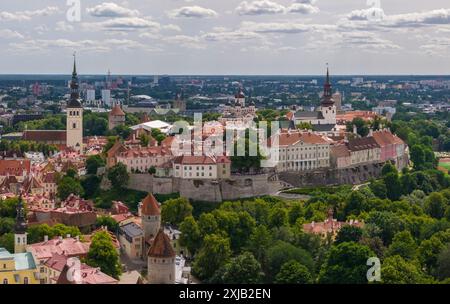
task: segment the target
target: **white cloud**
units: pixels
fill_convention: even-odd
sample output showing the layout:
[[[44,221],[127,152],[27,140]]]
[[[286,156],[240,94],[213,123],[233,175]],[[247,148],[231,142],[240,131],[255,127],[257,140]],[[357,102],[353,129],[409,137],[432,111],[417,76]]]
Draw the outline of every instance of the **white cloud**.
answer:
[[[241,28],[246,30],[261,33],[278,33],[295,34],[315,31],[334,30],[338,27],[333,25],[319,24],[309,24],[293,22],[272,22],[266,23],[246,22],[242,22]]]
[[[377,8],[370,8],[372,9],[360,10],[356,10],[347,15],[346,19],[353,23],[349,27],[382,28],[409,28],[439,25],[450,25],[450,9],[440,9],[422,12],[391,15],[386,15],[383,9]]]
[[[187,7],[182,7],[178,9],[173,10],[168,13],[169,17],[174,18],[213,18],[218,16],[217,12],[211,9],[205,8],[198,6],[185,6]]]
[[[137,17],[125,17],[123,18],[115,18],[107,20],[100,22],[88,23],[84,23],[83,27],[90,30],[122,31],[147,30],[159,31],[161,27],[159,23],[151,20]]]
[[[239,15],[258,15],[277,14],[281,14],[285,13],[286,9],[283,5],[273,2],[269,0],[261,0],[257,1],[250,2],[244,1],[240,3],[236,10]]]
[[[15,39],[13,38],[23,39],[24,37],[23,35],[16,31],[15,31],[8,29],[0,29],[0,36],[4,39]]]
[[[134,17],[139,15],[139,11],[135,10],[133,10],[120,6],[115,3],[109,2],[105,2],[103,3],[91,8],[87,8],[86,10],[91,16],[98,17]]]
[[[74,30],[74,27],[70,24],[64,21],[60,21],[56,23],[55,31],[69,32]]]
[[[248,40],[263,39],[261,35],[251,31],[247,31],[239,30],[234,31],[218,30],[220,31],[206,33],[202,35],[202,38],[206,40],[206,41],[215,42],[221,42],[234,43]]]
[[[164,41],[168,43],[178,45],[186,48],[197,49],[205,49],[206,47],[207,46],[202,43],[201,44],[200,38],[196,36],[178,35],[174,36],[164,37]]]
[[[287,11],[290,13],[311,14],[314,14],[319,12],[320,11],[319,8],[310,4],[299,3],[295,3],[293,4],[287,8]]]
[[[172,24],[166,24],[168,25],[164,25],[161,27],[163,30],[172,31],[180,32],[182,31],[180,27],[178,25]]]
[[[29,40],[18,43],[10,43],[9,46],[18,51],[26,52],[32,50],[46,52],[53,50],[58,50],[62,49],[71,51],[76,50],[80,50],[84,52],[108,52],[112,50],[118,50],[127,51],[139,49],[144,50],[151,51],[156,49],[147,46],[137,41],[125,39],[107,39],[98,41],[96,40],[82,40],[56,39],[52,40],[44,39],[40,39],[36,40]]]
[[[8,12],[4,11],[0,12],[0,20],[3,21],[25,21],[30,20],[34,17],[50,16],[51,15],[58,13],[60,11],[58,7],[52,6],[50,6],[43,9],[31,11],[27,10],[28,11]]]

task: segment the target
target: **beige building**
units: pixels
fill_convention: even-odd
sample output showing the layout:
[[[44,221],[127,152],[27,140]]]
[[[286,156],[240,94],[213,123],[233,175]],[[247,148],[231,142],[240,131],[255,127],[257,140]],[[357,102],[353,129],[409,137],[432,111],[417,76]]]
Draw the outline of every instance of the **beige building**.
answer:
[[[330,166],[330,141],[324,137],[316,133],[297,130],[282,130],[279,135],[278,144],[278,163],[276,168],[279,172],[286,171],[300,171],[313,170],[321,168],[326,168]],[[272,149],[276,149],[276,147],[271,147]]]
[[[131,221],[132,222],[128,221],[119,226],[119,231],[118,235],[119,235],[118,239],[121,247],[121,251],[127,255],[131,259],[141,259],[143,254],[144,234],[143,229],[135,223]]]
[[[175,158],[173,162],[173,173],[174,177],[186,179],[226,179],[230,178],[231,172],[231,162],[229,158],[224,156],[215,157],[213,156],[188,156],[184,155]]]
[[[379,145],[373,137],[364,137],[362,138],[358,138],[349,140],[348,144],[348,148],[350,152],[351,156],[351,164],[354,165],[364,163],[374,162],[381,161],[381,149]]]

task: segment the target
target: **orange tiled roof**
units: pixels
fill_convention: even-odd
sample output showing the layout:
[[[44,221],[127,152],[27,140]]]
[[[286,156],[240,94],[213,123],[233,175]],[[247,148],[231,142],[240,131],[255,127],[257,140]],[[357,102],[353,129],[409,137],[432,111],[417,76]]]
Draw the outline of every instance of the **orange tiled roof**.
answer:
[[[153,194],[149,193],[142,203],[142,208],[141,210],[142,214],[149,216],[161,215],[160,214],[160,210],[159,205]]]
[[[164,233],[163,229],[160,229],[155,238],[148,252],[148,256],[150,257],[159,258],[174,258],[176,255],[174,250],[171,244],[169,237]]]

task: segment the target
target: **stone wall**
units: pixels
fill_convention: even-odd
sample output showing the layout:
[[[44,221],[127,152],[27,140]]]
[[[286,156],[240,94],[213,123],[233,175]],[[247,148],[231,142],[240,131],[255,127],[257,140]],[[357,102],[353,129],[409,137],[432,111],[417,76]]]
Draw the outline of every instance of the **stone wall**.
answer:
[[[279,180],[292,186],[293,187],[307,187],[330,186],[345,184],[361,184],[366,182],[373,178],[380,178],[382,168],[385,163],[369,163],[343,169],[327,169],[305,172],[280,172],[278,175]]]
[[[153,176],[149,174],[130,174],[130,177],[127,188],[134,190],[146,192],[153,192]]]

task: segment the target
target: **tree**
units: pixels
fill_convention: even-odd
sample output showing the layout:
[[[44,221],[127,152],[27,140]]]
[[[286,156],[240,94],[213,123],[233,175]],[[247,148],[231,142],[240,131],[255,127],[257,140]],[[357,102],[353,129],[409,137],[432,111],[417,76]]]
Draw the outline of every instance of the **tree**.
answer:
[[[109,169],[107,174],[108,178],[111,182],[112,186],[116,189],[121,189],[126,188],[127,184],[128,186],[129,176],[126,166],[122,163],[118,162],[116,165]]]
[[[207,279],[212,277],[216,271],[226,264],[229,260],[231,255],[230,240],[221,236],[214,234],[205,236],[204,240],[203,245],[199,251],[193,264],[193,273],[201,279]]]
[[[11,233],[0,234],[0,247],[4,248],[10,252],[10,253],[14,253],[14,233],[10,232]]]
[[[100,267],[101,271],[108,275],[118,279],[121,273],[121,266],[118,254],[113,244],[112,238],[108,233],[104,231],[100,231],[93,236],[89,251],[87,255],[86,262],[89,266],[96,267]]]
[[[276,276],[275,283],[282,284],[309,284],[313,283],[313,279],[311,274],[309,270],[305,266],[294,260],[292,260],[282,265],[280,272]]]
[[[273,280],[280,270],[282,265],[292,260],[296,261],[305,266],[312,272],[314,267],[312,257],[306,250],[302,249],[284,241],[276,241],[274,245],[268,249],[267,255],[268,261],[268,269],[267,274],[269,279]]]
[[[181,236],[180,237],[180,242],[181,246],[185,246],[192,255],[195,255],[198,249],[201,245],[201,238],[199,226],[193,216],[187,216],[180,225]]]
[[[87,174],[97,174],[97,169],[104,166],[106,164],[103,158],[99,155],[93,155],[89,157],[88,157],[86,161],[86,166]]]
[[[379,235],[383,241],[384,244],[386,245],[391,243],[392,239],[397,232],[404,230],[405,225],[403,220],[397,215],[391,212],[385,211],[379,212],[381,211],[372,211],[367,219],[366,224],[374,224],[377,228]]]
[[[174,225],[178,225],[187,217],[192,215],[193,207],[186,198],[177,198],[175,199],[171,199],[164,202],[162,206],[161,213],[162,221]]]
[[[247,248],[250,252],[251,251],[256,258],[264,267],[267,262],[267,250],[269,247],[272,239],[269,231],[266,226],[260,225],[255,228],[249,238]]]
[[[200,215],[198,223],[200,231],[201,236],[204,237],[209,234],[216,234],[218,231],[218,224],[216,219],[214,215],[210,213],[204,213]]]
[[[383,199],[387,198],[387,189],[386,185],[383,180],[373,180],[369,185],[370,190],[371,190],[374,195],[381,199]]]
[[[148,173],[152,175],[154,175],[156,172],[156,168],[153,166],[152,166],[148,169]]]
[[[437,275],[440,280],[442,280],[450,278],[450,243],[449,246],[446,248],[439,254],[437,262]]]
[[[288,213],[289,220],[289,224],[294,225],[298,219],[299,218],[305,215],[304,214],[304,213],[302,205],[299,203],[294,203],[291,207]]]
[[[355,117],[352,122],[347,124],[346,128],[348,132],[353,132],[353,126],[356,126],[357,130],[357,134],[363,137],[367,136],[369,133],[369,127],[368,127],[366,122],[361,118],[359,117]]]
[[[423,273],[420,268],[416,263],[407,261],[400,256],[396,255],[386,258],[383,262],[381,268],[381,277],[382,283],[387,284],[419,284],[430,283],[433,281]]]
[[[6,218],[0,218],[0,235],[11,232],[13,232],[15,222],[14,218],[8,217],[4,217]]]
[[[91,198],[93,197],[99,192],[100,188],[101,180],[98,176],[94,175],[90,175],[81,180],[81,185],[83,188],[85,197],[87,198]]]
[[[219,280],[221,283],[228,284],[256,284],[261,283],[263,278],[264,274],[261,269],[261,265],[250,252],[245,252],[240,255],[234,258],[229,262],[225,265],[223,270],[219,271],[220,275]]]
[[[319,277],[319,283],[332,284],[362,284],[367,283],[366,275],[368,268],[366,265],[368,259],[374,256],[374,254],[367,246],[351,242],[345,242],[331,247],[328,258],[322,268]]]
[[[410,232],[408,231],[401,231],[395,235],[392,242],[387,251],[387,255],[389,256],[400,255],[403,259],[408,260],[413,260],[416,256],[417,245],[414,240]]]
[[[71,194],[80,195],[78,196],[83,196],[84,192],[84,190],[79,181],[71,177],[67,176],[64,176],[58,184],[57,193],[58,197],[62,200],[64,200]]]
[[[347,225],[347,226],[342,227],[336,236],[335,243],[338,244],[346,242],[358,242],[361,240],[363,233],[362,229],[358,227],[354,226]]]
[[[269,217],[269,221],[270,227],[277,227],[286,226],[288,223],[288,213],[286,209],[285,208],[277,207],[273,207],[270,212]]]
[[[390,162],[388,162],[383,166],[381,174],[382,174],[382,178],[383,177],[390,173],[394,173],[398,175],[398,171],[396,167]]]
[[[364,209],[367,202],[366,197],[359,191],[352,191],[348,197],[345,204],[344,211],[344,212],[346,216],[351,215],[359,215]]]
[[[444,196],[440,193],[434,192],[435,193],[431,193],[425,201],[425,212],[432,217],[439,219],[443,217],[445,213],[446,205]]]
[[[96,225],[97,227],[106,226],[110,232],[116,232],[119,226],[117,222],[110,216],[99,216],[98,218],[97,216]]]
[[[398,173],[391,172],[385,175],[383,179],[386,186],[387,192],[387,196],[390,200],[394,201],[399,199],[401,197],[402,193],[402,189]]]

